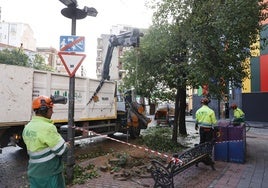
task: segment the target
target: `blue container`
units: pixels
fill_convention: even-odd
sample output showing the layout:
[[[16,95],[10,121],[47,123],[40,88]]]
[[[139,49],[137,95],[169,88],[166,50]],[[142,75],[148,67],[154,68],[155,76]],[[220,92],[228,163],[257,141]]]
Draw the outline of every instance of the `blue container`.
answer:
[[[223,161],[228,162],[228,142],[216,142],[214,146],[214,160],[217,161]]]
[[[246,136],[245,131],[245,127],[243,126],[234,126],[232,125],[228,127],[228,140],[231,141],[242,141],[244,140]]]
[[[228,139],[228,129],[231,124],[230,125],[230,121],[224,120],[219,120],[217,123],[218,132],[216,133],[215,138],[216,142],[220,142],[227,141]]]
[[[218,126],[218,131],[216,133],[215,138],[216,142],[220,142],[227,141],[228,139],[228,127],[226,126]]]
[[[229,141],[228,146],[229,150],[228,152],[229,160],[230,162],[241,163],[245,163],[246,149],[246,145],[245,141]]]

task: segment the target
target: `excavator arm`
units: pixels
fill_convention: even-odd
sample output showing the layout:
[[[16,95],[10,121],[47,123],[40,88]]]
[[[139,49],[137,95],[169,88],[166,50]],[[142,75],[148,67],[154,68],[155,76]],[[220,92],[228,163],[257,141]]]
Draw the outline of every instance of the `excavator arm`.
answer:
[[[130,46],[134,47],[138,47],[139,45],[139,39],[142,35],[139,31],[139,29],[134,29],[130,32],[126,32],[118,35],[111,35],[109,40],[109,44],[103,67],[102,75],[102,79],[105,80],[109,80],[110,78],[109,73],[110,65],[114,48],[119,46],[126,47],[130,47]]]
[[[103,67],[102,73],[102,77],[98,86],[92,97],[90,99],[87,105],[93,100],[102,87],[104,83],[105,80],[110,80],[110,66],[112,58],[112,56],[114,48],[119,46],[126,47],[139,47],[140,37],[143,36],[143,33],[140,33],[139,29],[134,29],[131,31],[122,33],[118,35],[111,35],[109,39],[109,43]]]
[[[102,73],[102,77],[98,86],[96,90],[91,98],[87,104],[87,105],[93,100],[96,98],[98,93],[102,87],[105,81],[106,80],[110,80],[110,66],[112,58],[112,56],[114,48],[119,46],[124,47],[139,47],[140,37],[144,35],[137,29],[133,29],[132,31],[123,33],[118,35],[111,35],[109,39],[109,43],[103,67]],[[129,128],[130,132],[129,132],[131,137],[134,138],[138,137],[140,133],[140,130],[146,128],[148,124],[151,120],[148,118],[143,114],[144,110],[143,107],[136,102],[131,99],[133,95],[130,93],[128,93],[125,100],[126,112],[124,116],[126,116],[124,119],[126,118],[126,124]]]

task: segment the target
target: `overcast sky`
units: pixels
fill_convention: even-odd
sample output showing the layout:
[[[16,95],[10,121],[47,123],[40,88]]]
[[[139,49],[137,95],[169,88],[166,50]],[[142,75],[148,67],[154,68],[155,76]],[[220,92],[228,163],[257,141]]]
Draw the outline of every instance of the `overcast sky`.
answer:
[[[82,65],[87,69],[87,76],[95,78],[96,51],[97,39],[102,34],[109,34],[112,25],[122,24],[140,28],[148,28],[151,24],[151,11],[145,7],[145,0],[77,0],[78,4],[78,8],[83,8],[84,6],[93,7],[98,11],[97,17],[87,17],[81,20],[77,20],[76,27],[76,36],[85,36],[85,53],[87,56]],[[33,31],[38,47],[53,47],[59,50],[60,36],[71,35],[71,20],[61,15],[61,10],[66,7],[58,0],[0,0],[1,14],[1,21],[10,22],[19,22],[29,24]]]

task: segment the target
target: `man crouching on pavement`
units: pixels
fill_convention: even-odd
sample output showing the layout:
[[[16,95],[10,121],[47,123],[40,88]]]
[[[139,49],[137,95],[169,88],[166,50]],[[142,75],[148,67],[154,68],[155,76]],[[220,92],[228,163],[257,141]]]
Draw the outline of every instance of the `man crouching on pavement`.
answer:
[[[70,146],[61,136],[58,132],[51,119],[53,112],[53,103],[51,98],[44,96],[40,96],[33,100],[32,107],[35,113],[35,116],[33,116],[31,121],[25,126],[23,133],[23,139],[27,147],[27,151],[29,156],[28,172],[29,182],[31,188],[66,188],[63,172],[63,163],[61,157],[67,150]]]

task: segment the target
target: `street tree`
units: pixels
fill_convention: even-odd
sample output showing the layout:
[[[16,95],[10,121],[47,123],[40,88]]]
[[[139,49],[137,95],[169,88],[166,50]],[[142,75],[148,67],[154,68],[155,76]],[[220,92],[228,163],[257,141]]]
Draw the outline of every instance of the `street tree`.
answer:
[[[5,64],[22,66],[26,67],[30,67],[38,70],[53,71],[53,68],[45,63],[45,60],[41,55],[37,54],[34,55],[34,58],[31,59],[24,51],[19,48],[20,49],[6,49],[0,50],[0,63]]]
[[[32,61],[32,66],[34,69],[41,70],[49,71],[53,71],[53,68],[50,66],[46,64],[45,65],[45,60],[41,55],[37,54],[35,54],[34,59]]]
[[[29,57],[19,49],[15,49],[11,50],[7,49],[2,49],[4,50],[0,50],[0,63],[4,64],[15,65],[23,66],[28,67],[30,66],[28,62],[29,62]]]
[[[173,130],[172,141],[177,142],[178,133],[182,135],[187,135],[186,124],[185,120],[186,100],[186,87],[189,83],[188,84],[189,78],[188,80],[189,65],[188,61],[189,57],[189,53],[186,35],[187,29],[186,20],[187,16],[189,13],[188,6],[187,2],[178,5],[174,11],[178,11],[177,14],[183,15],[180,20],[178,17],[172,17],[172,10],[166,9],[169,5],[168,2],[163,2],[156,5],[156,11],[154,15],[154,26],[161,29],[161,33],[165,33],[164,37],[165,39],[165,45],[162,45],[161,49],[165,48],[165,60],[163,61],[162,68],[164,68],[164,74],[162,74],[162,78],[169,87],[176,90],[176,94],[173,100],[175,100],[175,113]]]
[[[250,45],[258,40],[258,33],[261,27],[260,21],[267,17],[260,12],[268,6],[264,4],[259,5],[261,1],[255,0],[243,1],[245,0],[217,0],[163,0],[161,1],[152,1],[156,3],[152,6],[156,10],[154,16],[154,24],[161,28],[169,28],[167,33],[172,35],[169,46],[165,45],[160,49],[167,48],[169,53],[166,53],[165,66],[170,68],[168,74],[173,79],[168,79],[170,84],[177,80],[177,86],[176,108],[180,107],[184,111],[181,105],[186,99],[183,88],[188,84],[196,87],[205,84],[209,86],[210,94],[217,98],[221,98],[230,82],[232,87],[241,87],[241,80],[248,76],[248,65],[243,63],[246,58],[250,57]],[[187,132],[184,132],[185,125],[181,119],[185,117],[180,112],[179,121],[179,128],[182,134]],[[177,138],[174,134],[172,138]],[[185,59],[189,62],[184,63]],[[177,79],[178,75],[182,78]],[[173,133],[176,134],[176,129]]]
[[[141,43],[140,47],[124,53],[123,63],[124,69],[127,73],[123,80],[124,80],[124,87],[129,88],[134,87],[138,94],[153,100],[154,102],[157,100],[166,100],[170,99],[170,100],[174,99],[174,91],[171,91],[168,86],[164,83],[160,77],[161,76],[160,72],[166,71],[161,68],[164,60],[164,53],[161,47],[164,44],[158,39],[163,39],[163,35],[160,35],[156,29],[151,28],[146,32],[145,36],[141,39]],[[157,43],[154,42],[157,40]]]
[[[186,100],[184,100],[186,97],[186,71],[187,64],[186,57],[187,53],[186,48],[186,42],[183,43],[183,37],[174,32],[173,26],[169,25],[156,25],[150,28],[142,39],[138,55],[131,51],[127,53],[124,59],[124,67],[127,71],[126,77],[124,79],[124,83],[130,85],[134,86],[137,91],[151,97],[154,96],[161,100],[163,96],[167,101],[167,97],[173,101],[176,95],[176,106],[180,106],[180,108],[176,108],[175,113],[175,122],[173,128],[174,136],[171,140],[177,141],[178,119],[180,113],[181,117],[185,117]],[[180,133],[186,136],[185,118],[182,118],[180,123],[184,125],[180,127]],[[142,88],[142,91],[139,89]]]
[[[202,0],[193,0],[191,4],[191,13],[188,18],[189,30],[187,37],[191,39],[189,42],[189,47],[192,53],[190,62],[192,67],[191,76],[194,85],[208,85],[210,94],[218,99],[222,98],[229,88],[242,87],[241,82],[243,79],[249,77],[249,71],[248,73],[249,64],[244,63],[246,59],[251,57],[250,48],[252,44],[259,40],[259,32],[262,26],[260,23],[267,17],[261,12],[267,7],[266,3],[262,4],[260,0],[235,0],[237,1],[229,0]]]

